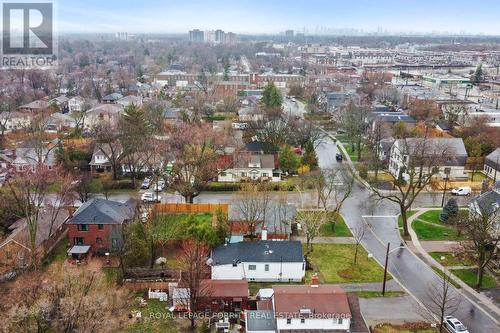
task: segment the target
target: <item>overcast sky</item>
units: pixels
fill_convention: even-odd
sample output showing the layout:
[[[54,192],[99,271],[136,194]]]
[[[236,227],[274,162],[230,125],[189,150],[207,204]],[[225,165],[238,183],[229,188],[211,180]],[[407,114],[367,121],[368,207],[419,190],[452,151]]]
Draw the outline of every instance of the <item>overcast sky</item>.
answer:
[[[57,0],[59,32],[112,32],[125,31],[131,33],[145,32],[164,33],[185,33],[192,28],[209,29],[219,29],[241,33],[276,33],[289,29],[301,30],[305,28],[308,33],[315,33],[319,27],[361,29],[368,32],[381,28],[390,32],[431,32],[435,31],[455,33],[465,32],[500,35],[500,0],[162,0],[83,0]]]

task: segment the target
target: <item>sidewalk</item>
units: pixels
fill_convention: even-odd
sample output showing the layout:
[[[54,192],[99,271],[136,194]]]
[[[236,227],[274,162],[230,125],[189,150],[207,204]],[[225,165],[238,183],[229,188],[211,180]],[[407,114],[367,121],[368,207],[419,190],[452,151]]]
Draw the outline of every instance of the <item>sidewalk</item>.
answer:
[[[494,318],[500,318],[500,309],[486,296],[480,293],[479,293],[449,271],[449,269],[443,266],[428,254],[419,240],[414,230],[410,226],[409,231],[411,238],[411,246],[408,246],[410,250],[414,251],[415,254],[431,267],[434,266],[449,275],[451,279],[459,285],[462,288],[456,290],[473,302],[479,307],[484,304],[488,313]],[[427,208],[417,208],[415,213],[408,220],[409,227],[420,215],[431,209]]]
[[[312,242],[312,244],[355,244],[355,241],[353,237],[315,237]],[[306,242],[306,237],[302,236],[294,236],[293,235],[292,240],[298,240],[305,244]]]

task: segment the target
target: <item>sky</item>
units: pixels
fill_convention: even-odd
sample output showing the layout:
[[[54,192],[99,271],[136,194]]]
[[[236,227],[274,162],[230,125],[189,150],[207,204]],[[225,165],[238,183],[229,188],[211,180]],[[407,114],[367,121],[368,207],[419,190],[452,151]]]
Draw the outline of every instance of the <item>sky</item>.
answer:
[[[57,10],[58,28],[61,33],[71,32],[88,33],[107,32],[150,33],[186,33],[190,29],[212,30],[219,29],[240,33],[280,33],[288,28],[313,34],[322,26],[336,29],[351,28],[367,32],[380,31],[409,33],[410,32],[440,32],[500,35],[500,0],[301,0],[134,0],[56,0]]]

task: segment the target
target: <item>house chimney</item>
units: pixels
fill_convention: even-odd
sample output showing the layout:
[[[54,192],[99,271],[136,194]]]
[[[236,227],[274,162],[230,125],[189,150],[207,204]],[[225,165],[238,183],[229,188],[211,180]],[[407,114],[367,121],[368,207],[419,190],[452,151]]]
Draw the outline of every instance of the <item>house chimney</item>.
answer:
[[[16,148],[13,148],[12,151],[12,158],[11,156],[12,160],[15,160],[17,156],[16,155]]]
[[[314,273],[311,278],[311,287],[313,288],[317,288],[319,285],[319,279],[317,273]]]
[[[266,230],[264,226],[261,231],[261,240],[267,240],[267,228]]]

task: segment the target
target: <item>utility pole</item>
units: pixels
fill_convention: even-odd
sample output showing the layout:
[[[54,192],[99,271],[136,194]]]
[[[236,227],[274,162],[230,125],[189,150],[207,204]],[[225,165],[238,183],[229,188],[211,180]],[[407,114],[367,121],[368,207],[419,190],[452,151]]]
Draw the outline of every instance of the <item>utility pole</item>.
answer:
[[[447,184],[449,177],[450,171],[451,173],[451,168],[445,168],[444,171],[445,175],[446,175],[442,199],[441,206],[442,207],[444,206],[444,202],[447,188]]]
[[[382,296],[385,296],[386,283],[387,275],[388,257],[389,257],[390,243],[387,243],[387,248],[385,262],[384,271],[384,275],[382,291]]]

